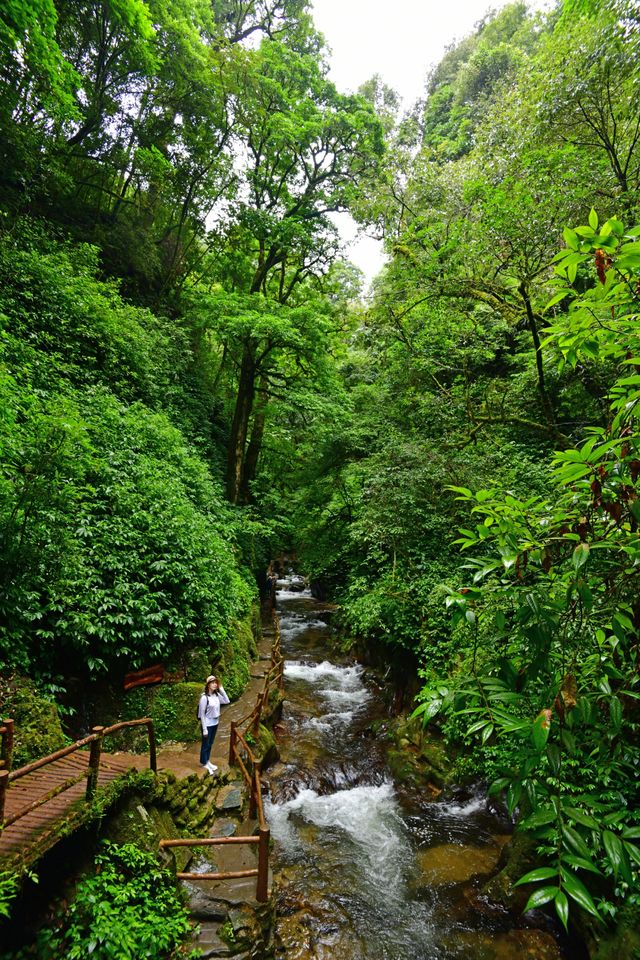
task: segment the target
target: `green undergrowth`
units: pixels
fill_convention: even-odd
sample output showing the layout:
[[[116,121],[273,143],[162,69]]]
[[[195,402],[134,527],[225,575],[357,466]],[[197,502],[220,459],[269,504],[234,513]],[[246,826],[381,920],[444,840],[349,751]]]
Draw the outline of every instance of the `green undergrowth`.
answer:
[[[59,960],[62,956],[69,960],[85,960],[89,956],[97,960],[167,960],[188,955],[182,944],[192,929],[188,912],[179,895],[173,876],[160,866],[155,856],[130,843],[118,846],[105,841],[95,860],[96,872],[80,881],[71,902],[60,907],[51,924],[40,930],[34,943],[13,956],[12,960]]]

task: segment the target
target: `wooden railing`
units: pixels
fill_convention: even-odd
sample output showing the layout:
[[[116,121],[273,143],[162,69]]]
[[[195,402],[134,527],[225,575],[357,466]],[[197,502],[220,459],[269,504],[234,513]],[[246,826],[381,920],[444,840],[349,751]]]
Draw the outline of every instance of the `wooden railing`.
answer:
[[[0,727],[0,770],[7,771],[11,769],[13,751],[14,733],[14,721],[10,719],[4,721]]]
[[[282,692],[284,684],[284,660],[281,650],[281,637],[279,617],[273,612],[274,636],[271,657],[271,664],[253,710],[241,720],[231,722],[230,731],[229,764],[239,766],[249,791],[249,818],[258,820],[258,836],[240,837],[161,840],[160,847],[221,845],[228,844],[258,844],[258,864],[256,868],[241,871],[208,873],[176,873],[177,878],[188,880],[220,880],[256,877],[256,901],[263,902],[268,899],[268,859],[270,832],[265,819],[262,799],[261,762],[253,753],[247,737],[256,735],[272,690],[276,687]]]
[[[233,765],[236,756],[235,751],[235,740],[239,735],[238,731],[244,726],[244,738],[250,730],[253,736],[257,736],[264,711],[268,703],[271,692],[276,686],[281,693],[284,687],[284,658],[281,651],[281,634],[279,617],[274,612],[272,616],[274,628],[274,640],[271,653],[271,665],[265,676],[263,687],[257,698],[256,704],[250,713],[238,721],[232,721],[231,726],[231,738],[229,756],[229,762]]]
[[[224,837],[191,839],[161,840],[159,845],[163,848],[182,846],[194,846],[240,844],[258,844],[258,867],[245,870],[208,873],[192,873],[176,872],[177,879],[193,880],[214,880],[239,879],[256,877],[256,901],[265,902],[268,898],[268,858],[270,831],[266,826],[260,828],[257,836],[237,837]]]
[[[146,725],[149,739],[150,768],[155,772],[157,768],[155,736],[152,718],[146,718],[121,722],[108,727],[94,726],[91,734],[49,755],[15,770],[10,770],[11,751],[7,767],[0,768],[0,830],[12,824],[55,797],[86,778],[87,782],[85,797],[88,803],[93,799],[98,781],[103,739],[126,727]],[[82,773],[59,784],[8,818],[4,818],[6,795],[10,783],[36,771],[56,761],[72,754],[86,746],[90,747],[88,766]],[[13,721],[7,719],[0,730],[3,736],[3,760],[5,759],[7,738],[12,747],[13,738]],[[9,734],[5,732],[8,728]]]

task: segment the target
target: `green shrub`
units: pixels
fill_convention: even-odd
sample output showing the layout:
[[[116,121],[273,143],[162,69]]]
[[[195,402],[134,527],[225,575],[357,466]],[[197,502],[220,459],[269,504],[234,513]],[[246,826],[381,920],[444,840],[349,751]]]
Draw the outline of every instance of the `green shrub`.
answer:
[[[74,899],[51,927],[40,931],[34,947],[22,952],[23,957],[34,956],[39,960],[85,960],[89,956],[97,960],[166,960],[177,955],[176,950],[190,931],[189,915],[177,892],[174,879],[169,872],[159,867],[155,857],[132,844],[118,846],[105,842],[103,850],[96,858],[97,874],[79,882]]]

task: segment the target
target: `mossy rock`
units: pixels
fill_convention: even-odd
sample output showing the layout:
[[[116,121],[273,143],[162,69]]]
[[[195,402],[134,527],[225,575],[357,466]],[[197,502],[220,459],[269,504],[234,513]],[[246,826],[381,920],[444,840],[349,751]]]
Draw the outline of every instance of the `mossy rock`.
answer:
[[[401,782],[415,787],[419,789],[433,787],[440,789],[450,783],[452,778],[452,765],[446,749],[442,742],[426,735],[421,725],[414,720],[401,717],[391,723],[388,733],[380,726],[374,731],[378,735],[384,733],[394,743],[389,749],[387,758],[395,777]]]
[[[250,623],[246,621],[234,621],[231,625],[228,637],[220,646],[220,657],[216,671],[221,677],[226,692],[232,700],[241,694],[250,679],[250,666],[255,653],[255,643]]]
[[[160,849],[160,839],[179,839],[181,834],[175,821],[167,809],[163,809],[150,804],[137,795],[129,797],[120,809],[106,820],[101,831],[101,836],[117,844],[133,843],[149,852],[158,853]],[[177,847],[163,852],[162,856],[164,860],[178,871],[183,871],[193,857],[190,848]]]
[[[611,930],[606,930],[584,911],[572,908],[572,922],[575,926],[577,934],[585,943],[591,960],[640,960],[640,907],[631,905],[622,908],[617,915],[615,927]]]
[[[135,689],[123,695],[118,705],[114,704],[119,714],[112,718],[112,722],[148,716],[153,719],[155,736],[158,743],[173,741],[196,741],[200,734],[196,713],[197,705],[204,686],[200,683],[179,682]],[[117,743],[120,748],[125,747],[132,750],[144,751],[149,748],[146,727],[133,728],[117,736]]]
[[[517,880],[539,864],[537,860],[535,851],[536,847],[535,841],[528,835],[516,832],[511,840],[503,849],[499,863],[499,872],[481,888],[481,893],[494,903],[499,904],[510,910],[522,911],[534,887],[528,885],[513,887]]]
[[[284,700],[284,694],[276,685],[270,689],[267,704],[263,716],[268,723],[273,724],[277,722],[281,719]]]
[[[0,702],[2,706],[2,719],[14,719],[14,748],[12,766],[16,769],[32,761],[48,755],[65,746],[68,741],[63,732],[60,717],[55,705],[43,698],[43,694],[29,678],[17,675],[0,676]]]
[[[262,769],[266,769],[269,766],[278,761],[280,755],[274,735],[271,729],[260,723],[258,737],[255,744],[254,753],[262,760]]]

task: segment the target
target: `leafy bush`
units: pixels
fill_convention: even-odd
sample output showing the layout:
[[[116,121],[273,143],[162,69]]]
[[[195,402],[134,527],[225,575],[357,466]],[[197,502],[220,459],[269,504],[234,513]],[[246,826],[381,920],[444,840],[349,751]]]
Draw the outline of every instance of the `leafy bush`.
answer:
[[[67,742],[62,729],[59,710],[53,702],[57,691],[49,686],[38,685],[28,678],[15,675],[0,675],[0,700],[1,710],[0,719],[14,719],[14,742],[12,764],[14,769],[55,751],[65,746]]]
[[[11,669],[51,681],[58,675],[86,676],[110,670],[122,671],[179,655],[189,647],[219,648],[229,635],[229,623],[248,612],[253,593],[235,555],[239,519],[224,500],[204,461],[176,424],[194,436],[196,382],[186,374],[191,350],[178,326],[123,301],[115,285],[98,279],[98,253],[92,246],[60,243],[38,223],[20,223],[0,240],[0,659]],[[206,413],[196,438],[202,448],[208,447]]]
[[[167,960],[178,955],[180,945],[191,929],[188,913],[181,901],[171,874],[159,866],[154,856],[131,844],[119,846],[105,842],[103,851],[96,858],[97,874],[79,882],[74,898],[65,911],[61,911],[53,925],[40,931],[35,944],[19,954],[19,958],[35,957],[39,960],[85,960],[89,956],[98,960]]]

